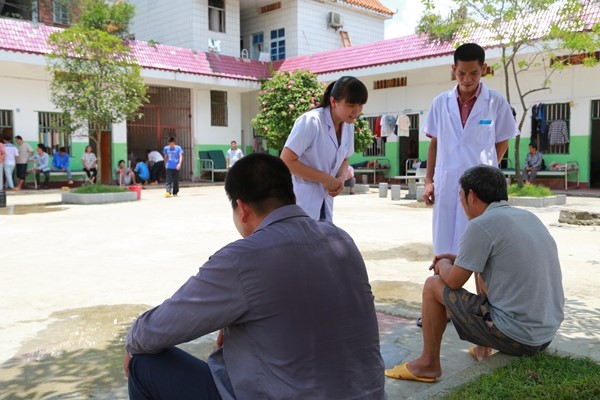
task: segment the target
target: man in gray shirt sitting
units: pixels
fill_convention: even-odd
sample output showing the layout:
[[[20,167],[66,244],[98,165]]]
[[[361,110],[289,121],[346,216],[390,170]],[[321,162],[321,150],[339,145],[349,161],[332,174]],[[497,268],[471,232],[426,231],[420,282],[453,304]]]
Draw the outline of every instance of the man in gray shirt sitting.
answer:
[[[329,222],[312,220],[295,202],[291,173],[278,157],[254,153],[237,161],[226,176],[225,189],[232,206],[234,224],[243,238],[229,244],[214,254],[174,295],[159,306],[141,315],[134,323],[126,339],[125,371],[129,378],[129,396],[133,399],[149,398],[240,399],[385,399],[383,365],[380,353],[378,328],[372,294],[364,262],[358,249],[349,235]],[[218,330],[217,350],[204,362],[174,346]]]
[[[482,165],[468,169],[460,179],[460,200],[469,221],[460,243],[458,255],[445,254],[437,257],[430,268],[435,274],[425,282],[423,293],[423,351],[417,359],[385,371],[387,377],[433,383],[441,375],[440,354],[442,337],[447,324],[446,319],[449,315],[461,339],[474,343],[469,352],[478,361],[490,356],[493,349],[512,355],[531,355],[546,349],[554,337],[564,318],[564,299],[561,270],[555,241],[541,221],[533,214],[525,210],[509,206],[505,176],[497,168]],[[474,295],[462,288],[473,272],[475,274],[482,292]]]

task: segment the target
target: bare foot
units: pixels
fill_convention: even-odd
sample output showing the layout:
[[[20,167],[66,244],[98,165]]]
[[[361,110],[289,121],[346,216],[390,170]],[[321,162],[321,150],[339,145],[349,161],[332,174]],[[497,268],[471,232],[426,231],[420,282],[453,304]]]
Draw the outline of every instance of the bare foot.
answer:
[[[492,348],[476,345],[478,346],[472,346],[469,350],[470,355],[476,360],[481,361],[491,356],[492,354]]]

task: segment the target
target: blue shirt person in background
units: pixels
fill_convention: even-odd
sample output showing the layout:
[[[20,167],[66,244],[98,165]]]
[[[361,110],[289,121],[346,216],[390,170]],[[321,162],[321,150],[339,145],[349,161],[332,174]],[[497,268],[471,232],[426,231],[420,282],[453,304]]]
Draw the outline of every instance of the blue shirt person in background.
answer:
[[[183,154],[182,148],[176,144],[176,140],[173,136],[168,139],[168,144],[163,150],[166,168],[166,190],[165,197],[177,196],[179,191],[179,172],[182,166]]]
[[[59,152],[53,154],[52,168],[51,170],[55,172],[66,172],[69,185],[73,184],[72,178],[71,171],[69,167],[70,161],[70,157],[68,153],[66,153],[66,147],[60,147]]]
[[[136,165],[134,171],[137,181],[138,181],[142,184],[147,184],[150,177],[150,172],[148,167],[146,163],[140,158],[139,157],[136,161]]]
[[[383,367],[373,296],[363,258],[351,237],[330,222],[313,220],[296,204],[291,174],[282,160],[269,154],[253,153],[236,162],[226,175],[225,190],[231,203],[234,224],[242,237],[219,250],[173,295],[159,306],[141,315],[134,323],[126,338],[124,368],[129,380],[130,399],[321,399],[325,400],[360,399],[385,400]],[[174,346],[219,330],[216,349],[206,363]]]

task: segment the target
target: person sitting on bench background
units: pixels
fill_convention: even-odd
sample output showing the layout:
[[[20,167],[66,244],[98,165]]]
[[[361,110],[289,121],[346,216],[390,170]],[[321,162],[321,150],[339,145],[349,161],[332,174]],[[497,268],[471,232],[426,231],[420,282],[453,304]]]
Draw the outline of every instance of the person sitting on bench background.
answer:
[[[70,157],[68,153],[66,153],[66,147],[60,147],[59,152],[53,154],[52,168],[51,171],[54,172],[66,172],[69,185],[73,184],[73,182],[70,168],[69,167],[70,161]]]

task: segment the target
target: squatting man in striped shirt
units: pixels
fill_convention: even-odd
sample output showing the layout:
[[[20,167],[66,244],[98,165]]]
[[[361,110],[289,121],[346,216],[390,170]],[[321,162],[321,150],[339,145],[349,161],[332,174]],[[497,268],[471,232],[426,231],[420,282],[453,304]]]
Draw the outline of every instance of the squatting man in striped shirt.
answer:
[[[441,343],[449,315],[461,339],[476,344],[469,349],[470,355],[480,361],[490,356],[494,350],[517,356],[534,354],[548,348],[564,318],[564,299],[561,270],[555,241],[541,221],[529,211],[511,207],[508,203],[506,180],[502,172],[495,167],[480,165],[468,169],[460,178],[460,202],[469,221],[460,243],[458,255],[446,254],[437,256],[430,268],[435,274],[426,280],[423,291],[422,318],[423,351],[418,358],[384,371],[387,377],[433,383],[442,373],[440,361]],[[474,272],[482,293],[471,294],[462,287]]]

